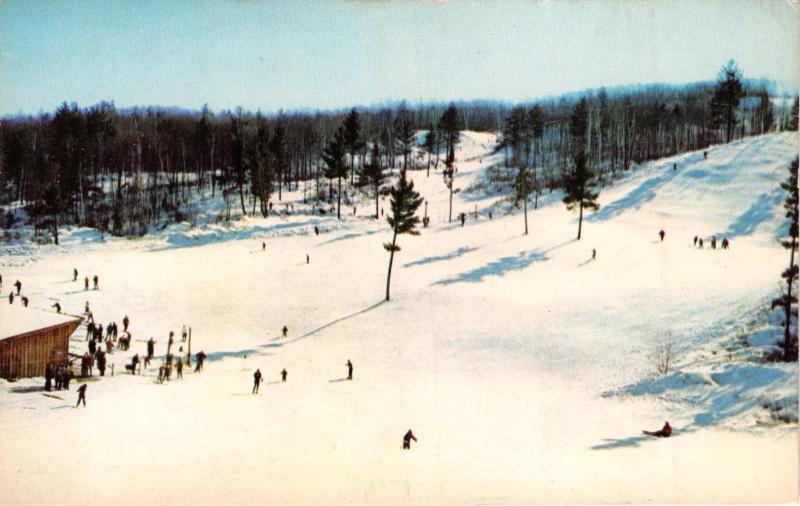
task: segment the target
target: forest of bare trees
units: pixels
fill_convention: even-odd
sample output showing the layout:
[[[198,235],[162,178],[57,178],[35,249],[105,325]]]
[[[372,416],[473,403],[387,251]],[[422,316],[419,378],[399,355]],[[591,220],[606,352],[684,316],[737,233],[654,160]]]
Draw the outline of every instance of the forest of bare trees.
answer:
[[[85,225],[118,236],[140,236],[174,222],[193,222],[200,197],[219,197],[225,203],[219,221],[247,214],[268,217],[273,206],[281,206],[285,191],[302,188],[305,203],[328,207],[345,193],[362,190],[375,199],[385,170],[407,163],[409,170],[438,168],[440,155],[448,158],[448,136],[440,132],[412,139],[412,131],[438,129],[446,109],[455,108],[459,129],[498,132],[509,167],[518,167],[522,158],[532,170],[526,176],[525,196],[534,188],[559,188],[574,162],[575,142],[582,142],[587,164],[600,181],[637,163],[769,131],[797,128],[797,98],[777,96],[770,82],[744,80],[732,61],[721,70],[717,81],[678,86],[658,85],[594,90],[516,105],[493,101],[410,105],[404,102],[366,108],[326,112],[291,112],[265,115],[241,110],[216,112],[155,108],[119,109],[107,102],[83,108],[66,102],[51,114],[6,118],[0,121],[0,201],[3,229],[27,219],[37,232],[58,242],[59,224]],[[332,170],[325,153],[338,141],[342,166]],[[583,132],[577,136],[571,123],[576,107],[583,107]],[[410,142],[420,148],[418,157],[411,156]]]

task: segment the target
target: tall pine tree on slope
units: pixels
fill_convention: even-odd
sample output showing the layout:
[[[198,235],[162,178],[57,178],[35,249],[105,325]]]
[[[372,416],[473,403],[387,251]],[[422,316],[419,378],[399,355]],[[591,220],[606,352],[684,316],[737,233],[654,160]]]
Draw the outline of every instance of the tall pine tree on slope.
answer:
[[[392,243],[384,243],[384,247],[390,254],[387,276],[385,300],[390,301],[390,285],[394,254],[401,249],[397,242],[397,236],[401,234],[420,235],[416,227],[420,220],[415,213],[424,199],[414,189],[413,181],[407,181],[404,170],[396,186],[391,191],[391,213],[386,217],[393,231]]]
[[[726,130],[726,142],[731,142],[736,122],[736,111],[739,105],[742,94],[741,73],[734,60],[730,59],[727,63],[720,71],[717,78],[717,83],[711,103],[712,113],[718,125],[725,126]]]
[[[584,208],[589,209],[594,211],[600,208],[596,201],[598,194],[591,191],[594,184],[592,171],[588,169],[585,151],[581,150],[574,157],[575,166],[573,171],[566,176],[565,183],[565,195],[563,200],[568,210],[579,209],[579,222],[577,240],[581,239],[583,212]]]
[[[383,167],[381,163],[381,158],[380,147],[378,143],[374,141],[372,148],[370,162],[365,166],[363,175],[374,188],[375,196],[375,218],[378,219],[379,215],[379,205],[380,187],[384,181]]]
[[[354,172],[355,174],[354,161],[356,152],[363,148],[364,144],[361,138],[361,127],[358,113],[354,107],[344,121],[345,134],[344,139],[346,148],[350,154],[351,185],[354,184]]]
[[[794,259],[798,246],[798,203],[799,199],[798,190],[798,157],[788,166],[790,174],[786,181],[780,186],[788,192],[784,205],[789,223],[788,237],[780,241],[783,247],[790,250],[790,259],[789,266],[781,275],[786,284],[786,291],[772,301],[772,308],[781,307],[784,311],[784,341],[783,345],[784,361],[796,361],[798,357],[798,346],[797,325],[793,334],[791,325],[792,317],[797,318],[797,309],[792,310],[792,305],[798,302],[797,294],[793,292],[794,284],[798,279],[798,266]]]

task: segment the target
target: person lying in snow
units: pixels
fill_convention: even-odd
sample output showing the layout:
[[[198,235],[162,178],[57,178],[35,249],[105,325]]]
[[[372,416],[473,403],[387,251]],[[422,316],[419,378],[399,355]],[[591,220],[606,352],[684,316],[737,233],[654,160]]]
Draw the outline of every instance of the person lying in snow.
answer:
[[[671,433],[672,433],[672,429],[668,421],[665,421],[665,425],[663,426],[661,430],[652,432],[650,431],[642,431],[646,435],[657,437],[670,437]]]

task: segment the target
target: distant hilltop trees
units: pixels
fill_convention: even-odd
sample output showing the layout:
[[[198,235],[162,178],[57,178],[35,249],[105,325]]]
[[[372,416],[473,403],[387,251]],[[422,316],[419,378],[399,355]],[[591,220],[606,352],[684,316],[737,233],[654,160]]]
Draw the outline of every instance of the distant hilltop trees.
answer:
[[[410,170],[440,168],[440,155],[444,160],[445,177],[453,164],[452,158],[459,129],[497,132],[509,166],[524,167],[515,185],[518,197],[562,187],[576,165],[577,142],[587,171],[601,183],[607,175],[628,169],[632,164],[768,131],[797,128],[797,97],[775,97],[768,82],[746,80],[733,61],[723,66],[716,81],[679,86],[655,85],[595,90],[515,105],[496,101],[475,101],[409,106],[404,102],[377,107],[328,112],[296,112],[265,115],[238,110],[213,113],[207,106],[197,113],[178,109],[138,108],[118,110],[113,103],[104,102],[87,108],[65,103],[51,114],[0,119],[0,206],[15,210],[3,214],[0,225],[8,229],[21,215],[21,208],[38,233],[50,234],[57,243],[60,224],[83,225],[116,235],[143,235],[151,228],[194,219],[199,195],[223,198],[224,206],[217,219],[227,220],[237,215],[269,215],[273,204],[283,202],[285,190],[297,189],[302,181],[305,201],[335,203],[340,216],[340,198],[362,188],[372,196],[380,192],[385,170]],[[576,107],[581,107],[579,122],[573,121]],[[418,129],[429,133],[416,136]]]

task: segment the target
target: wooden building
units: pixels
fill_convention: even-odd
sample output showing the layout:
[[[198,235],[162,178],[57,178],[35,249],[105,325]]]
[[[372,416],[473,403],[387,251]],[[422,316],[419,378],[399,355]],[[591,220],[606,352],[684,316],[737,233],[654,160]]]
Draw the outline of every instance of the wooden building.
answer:
[[[59,364],[68,359],[69,349],[69,338],[81,323],[83,318],[23,307],[20,303],[14,304],[0,304],[0,377],[10,380],[19,378],[44,376],[46,363]]]

